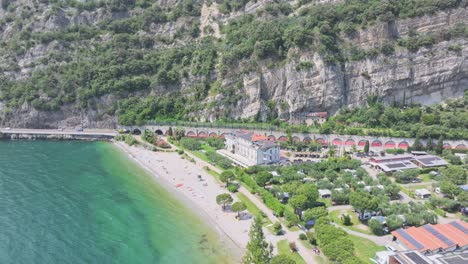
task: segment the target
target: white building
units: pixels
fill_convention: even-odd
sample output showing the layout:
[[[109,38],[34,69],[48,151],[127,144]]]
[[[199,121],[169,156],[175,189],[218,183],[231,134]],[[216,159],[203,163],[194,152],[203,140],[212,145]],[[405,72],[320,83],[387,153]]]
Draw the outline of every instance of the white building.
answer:
[[[225,145],[227,150],[234,155],[238,155],[246,159],[250,162],[256,165],[262,164],[266,164],[275,163],[280,161],[280,149],[279,145],[275,142],[268,139],[268,137],[261,135],[248,131],[237,131],[236,133],[225,135]]]
[[[415,195],[421,199],[426,199],[430,198],[431,194],[431,192],[430,192],[426,189],[416,189],[415,191]]]
[[[318,190],[319,194],[319,198],[330,198],[332,193],[331,192],[330,190],[326,189],[320,189]]]

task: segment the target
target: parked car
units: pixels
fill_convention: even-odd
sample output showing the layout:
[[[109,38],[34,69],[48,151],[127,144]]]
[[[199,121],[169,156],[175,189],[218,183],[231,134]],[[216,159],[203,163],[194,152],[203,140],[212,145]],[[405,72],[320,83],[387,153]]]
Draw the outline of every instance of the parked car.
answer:
[[[83,132],[83,128],[81,127],[75,129],[77,130],[75,131],[79,132]]]
[[[388,251],[395,252],[397,251],[393,246],[389,245],[385,245],[385,247]]]
[[[413,183],[419,183],[423,181],[419,178],[416,178],[410,181]]]

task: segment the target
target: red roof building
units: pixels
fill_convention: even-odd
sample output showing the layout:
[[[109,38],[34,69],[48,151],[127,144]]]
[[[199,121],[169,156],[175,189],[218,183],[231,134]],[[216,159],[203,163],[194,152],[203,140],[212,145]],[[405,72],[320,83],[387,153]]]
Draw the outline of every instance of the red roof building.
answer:
[[[456,221],[446,224],[439,224],[435,225],[429,224],[419,227],[411,227],[407,229],[399,229],[392,232],[392,234],[403,247],[412,250],[417,250],[426,254],[437,253],[440,251],[449,251],[461,248],[463,249],[468,247],[468,224],[461,221]]]

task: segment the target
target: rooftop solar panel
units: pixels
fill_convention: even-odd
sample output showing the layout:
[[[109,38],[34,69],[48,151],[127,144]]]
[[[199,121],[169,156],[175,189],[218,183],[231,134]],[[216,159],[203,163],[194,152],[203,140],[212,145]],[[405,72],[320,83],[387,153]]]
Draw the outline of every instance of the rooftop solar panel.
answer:
[[[403,230],[401,229],[397,229],[396,232],[401,235],[401,236],[415,247],[416,247],[416,249],[420,250],[424,248],[425,247],[409,235]]]
[[[431,264],[425,260],[420,256],[417,253],[413,252],[409,252],[405,254],[405,255],[409,258],[416,264]]]
[[[405,164],[401,163],[394,163],[392,164],[386,164],[387,167],[392,168],[405,167]]]
[[[451,222],[450,225],[451,225],[458,229],[466,234],[468,234],[468,230],[462,225],[459,223],[455,221],[453,222]]]
[[[428,225],[424,225],[423,228],[435,236],[440,240],[444,242],[447,246],[451,246],[456,244],[445,236],[433,228],[432,226]]]

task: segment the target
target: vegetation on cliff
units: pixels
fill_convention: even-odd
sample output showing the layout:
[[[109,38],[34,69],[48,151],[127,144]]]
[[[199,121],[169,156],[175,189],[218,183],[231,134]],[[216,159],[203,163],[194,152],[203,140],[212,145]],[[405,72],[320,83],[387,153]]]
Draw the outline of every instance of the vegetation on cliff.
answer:
[[[390,23],[397,19],[421,16],[468,5],[467,0],[390,0],[386,1],[368,0],[356,0],[325,4],[307,5],[311,1],[303,0],[292,6],[288,1],[272,1],[254,12],[236,15],[220,26],[220,36],[214,36],[212,25],[201,26],[201,6],[216,4],[219,11],[227,15],[242,11],[248,1],[196,1],[182,0],[173,5],[158,5],[158,1],[144,0],[126,0],[50,1],[46,3],[35,1],[29,6],[7,0],[2,0],[3,16],[0,20],[0,31],[6,32],[0,39],[0,51],[3,55],[0,65],[0,101],[6,103],[4,118],[8,118],[8,113],[26,104],[42,111],[58,111],[62,106],[72,104],[83,110],[98,110],[110,115],[118,115],[121,124],[140,124],[149,120],[160,119],[185,120],[197,118],[196,113],[204,109],[223,109],[216,112],[219,119],[230,119],[230,111],[244,95],[238,93],[244,84],[234,76],[237,72],[246,73],[258,71],[261,65],[277,66],[297,59],[298,54],[306,52],[319,54],[328,65],[340,65],[347,61],[360,60],[380,55],[391,56],[397,48],[406,48],[412,52],[452,38],[466,38],[468,34],[467,26],[461,23],[444,32],[421,34],[412,31],[410,35],[371,49],[363,49],[353,44],[352,36],[356,31],[380,22]],[[296,71],[316,67],[311,61],[298,61]],[[103,110],[99,100],[107,96],[112,97],[112,105]],[[42,15],[47,22],[58,21],[37,30],[36,23]],[[449,49],[460,53],[461,47],[454,45]],[[97,16],[86,21],[85,16]],[[275,121],[272,113],[268,121]]]

